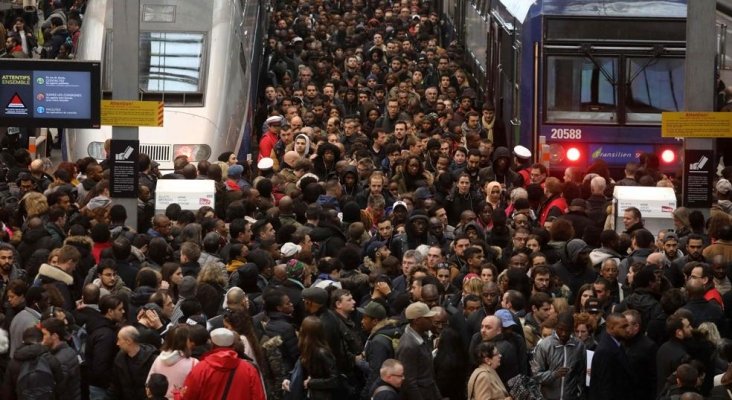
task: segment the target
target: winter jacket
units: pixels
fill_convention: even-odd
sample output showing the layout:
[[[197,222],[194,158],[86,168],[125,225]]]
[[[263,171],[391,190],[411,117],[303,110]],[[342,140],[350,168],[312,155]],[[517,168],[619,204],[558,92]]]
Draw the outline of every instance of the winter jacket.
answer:
[[[133,357],[129,357],[124,351],[119,351],[114,360],[114,382],[113,391],[119,399],[128,400],[136,400],[145,398],[145,386],[150,368],[155,360],[158,353],[157,349],[147,344],[140,344],[139,352]]]
[[[642,318],[641,323],[641,334],[645,333],[658,344],[662,343],[666,334],[665,329],[666,315],[663,310],[660,303],[653,294],[646,289],[642,288],[638,288],[615,308],[615,312],[623,312],[629,309],[634,309],[641,313]]]
[[[260,334],[265,335],[271,338],[280,337],[281,341],[280,349],[285,371],[290,371],[294,366],[299,356],[298,341],[295,329],[291,321],[291,317],[285,314],[278,312],[272,312],[270,313],[263,313],[254,317],[255,329],[259,330]]]
[[[167,399],[174,399],[174,393],[182,389],[185,379],[192,369],[200,361],[191,357],[187,357],[179,351],[163,351],[155,360],[152,365],[149,372],[148,377],[154,373],[165,375],[168,380],[168,391],[166,394]]]
[[[509,149],[499,145],[495,150],[492,156],[492,165],[484,168],[479,171],[480,182],[482,183],[496,181],[504,185],[507,191],[509,191],[515,187],[520,186],[521,176],[511,168],[513,157]],[[506,159],[505,169],[501,169],[498,164],[499,159]]]
[[[546,200],[546,201],[542,206],[539,214],[539,225],[542,227],[549,216],[559,216],[564,214],[567,212],[568,206],[565,198],[558,195],[555,195]]]
[[[1,398],[8,400],[25,400],[18,396],[16,390],[22,366],[23,363],[32,361],[40,357],[47,360],[52,372],[56,386],[54,390],[58,399],[60,394],[58,385],[63,382],[64,374],[60,362],[49,352],[48,348],[39,343],[33,344],[24,344],[18,348],[8,366],[5,377],[4,389]]]
[[[64,378],[62,385],[57,384],[59,400],[81,400],[81,377],[79,359],[76,351],[65,342],[61,342],[58,346],[50,351],[59,362],[62,367]]]
[[[85,350],[85,367],[87,371],[88,381],[90,385],[104,388],[109,388],[111,384],[112,378],[110,374],[118,348],[116,344],[116,334],[117,330],[114,322],[98,313],[89,313],[87,323],[86,321],[87,338]]]
[[[368,392],[372,387],[373,383],[380,379],[379,371],[383,362],[387,359],[394,358],[395,354],[392,339],[399,337],[398,320],[387,319],[380,322],[374,327],[365,344],[363,352],[364,358],[369,366],[369,374],[366,380],[366,384],[364,387],[364,392]]]
[[[68,311],[74,310],[75,308],[74,298],[72,298],[70,287],[73,285],[74,281],[73,277],[68,273],[57,267],[45,263],[40,266],[39,272],[36,278],[42,285],[52,285],[58,289],[64,300],[64,309]]]
[[[626,282],[626,277],[630,267],[633,263],[640,262],[644,264],[647,258],[654,250],[647,248],[639,248],[634,251],[626,258],[622,260],[619,266],[618,281],[621,282]]]
[[[223,396],[226,384],[232,371],[235,370],[227,398],[231,399],[264,400],[265,394],[261,379],[256,367],[247,361],[238,358],[237,353],[230,348],[217,348],[204,355],[200,363],[194,367],[185,379],[181,400],[220,400]]]
[[[585,385],[586,367],[586,357],[584,344],[572,336],[567,343],[563,345],[555,334],[541,340],[535,348],[531,365],[534,379],[541,385],[542,393],[546,399],[558,399],[573,400],[580,399]],[[553,374],[560,367],[566,367],[571,368],[564,378],[558,378]]]

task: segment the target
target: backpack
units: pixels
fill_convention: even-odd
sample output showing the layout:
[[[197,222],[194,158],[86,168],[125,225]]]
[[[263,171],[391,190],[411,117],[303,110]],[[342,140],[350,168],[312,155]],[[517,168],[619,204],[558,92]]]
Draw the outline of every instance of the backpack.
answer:
[[[54,375],[47,357],[46,358],[43,354],[35,359],[22,362],[16,388],[17,398],[25,400],[52,400],[55,398],[54,393],[55,382]]]

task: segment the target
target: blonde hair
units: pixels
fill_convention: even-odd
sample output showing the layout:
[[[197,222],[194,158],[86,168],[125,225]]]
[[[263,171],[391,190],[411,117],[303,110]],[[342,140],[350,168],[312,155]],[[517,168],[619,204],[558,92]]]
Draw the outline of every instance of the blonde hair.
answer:
[[[49,208],[48,203],[46,197],[42,194],[38,192],[28,192],[23,196],[22,200],[23,206],[26,212],[27,218],[41,215],[46,213]]]
[[[200,285],[202,283],[217,284],[225,288],[227,281],[222,268],[213,261],[209,261],[202,267],[198,275],[197,280]]]

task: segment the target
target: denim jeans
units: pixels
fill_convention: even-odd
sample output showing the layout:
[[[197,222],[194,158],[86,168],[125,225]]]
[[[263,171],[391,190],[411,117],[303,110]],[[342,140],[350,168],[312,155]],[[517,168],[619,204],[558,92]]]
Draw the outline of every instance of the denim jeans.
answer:
[[[108,398],[107,393],[107,389],[105,388],[90,385],[89,388],[89,396],[90,400],[105,400]]]

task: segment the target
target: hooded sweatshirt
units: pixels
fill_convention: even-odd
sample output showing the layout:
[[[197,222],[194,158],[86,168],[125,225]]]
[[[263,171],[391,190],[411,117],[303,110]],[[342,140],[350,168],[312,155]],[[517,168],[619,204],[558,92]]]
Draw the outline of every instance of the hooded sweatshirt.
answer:
[[[235,394],[246,394],[244,398],[254,400],[265,400],[265,395],[263,385],[257,369],[249,362],[239,359],[237,354],[232,348],[216,348],[204,356],[201,362],[194,367],[185,379],[183,395],[180,399],[187,400],[217,400],[222,398],[228,378],[232,370],[236,369],[229,392],[229,398],[237,398]]]
[[[157,373],[165,375],[168,380],[169,386],[166,395],[167,399],[174,399],[174,393],[180,390],[183,386],[185,379],[193,368],[200,361],[191,357],[187,357],[180,351],[175,350],[173,351],[163,351],[154,361],[149,373],[148,378],[149,379],[150,374]]]

